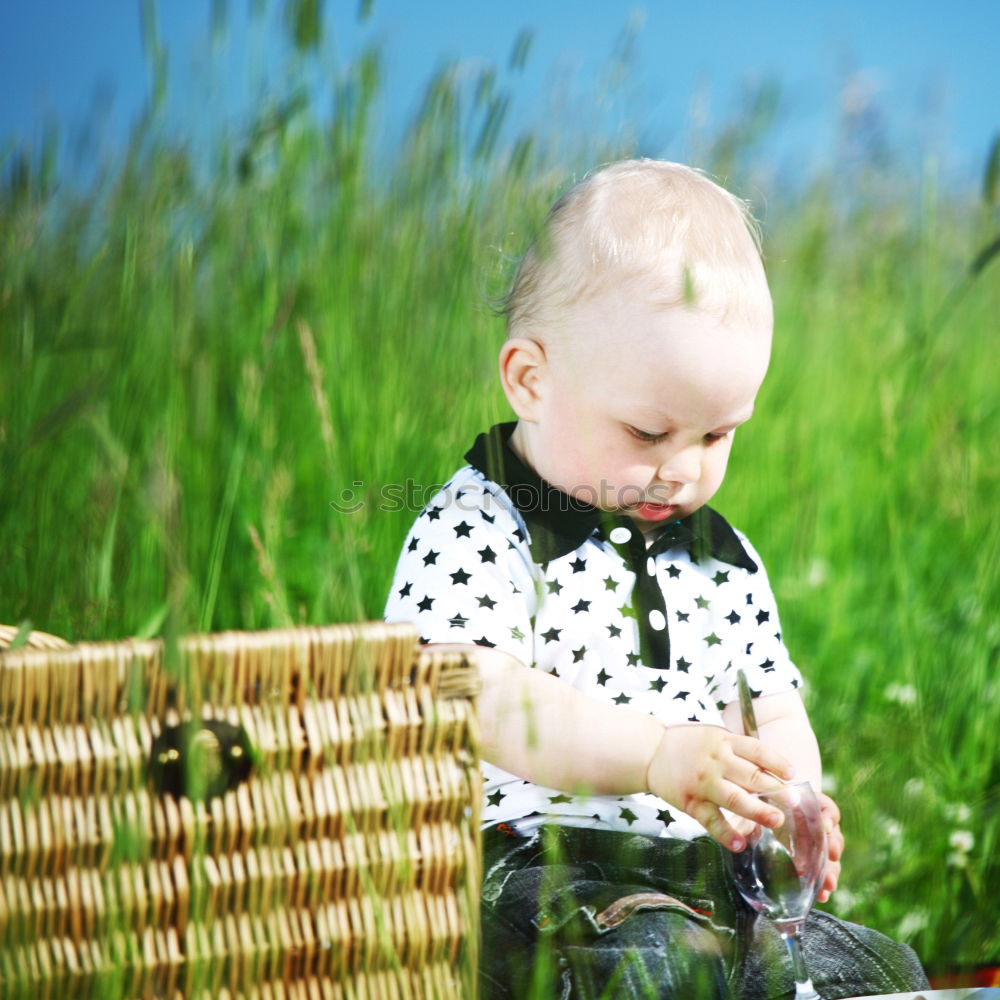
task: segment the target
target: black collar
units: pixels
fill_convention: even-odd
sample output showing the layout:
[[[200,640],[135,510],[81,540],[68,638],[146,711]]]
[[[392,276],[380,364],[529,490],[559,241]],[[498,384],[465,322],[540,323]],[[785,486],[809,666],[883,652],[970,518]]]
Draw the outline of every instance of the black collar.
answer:
[[[574,551],[596,532],[605,539],[616,526],[623,525],[631,529],[634,522],[623,515],[603,511],[597,507],[572,497],[543,480],[516,455],[508,443],[516,424],[511,422],[493,426],[488,432],[479,435],[471,449],[464,456],[471,466],[502,487],[523,516],[529,532],[529,544],[533,559],[538,563],[544,563]],[[673,547],[685,547],[695,561],[701,562],[709,556],[755,573],[758,566],[747,553],[734,530],[724,518],[710,507],[704,506],[685,519],[664,526],[646,555],[654,555]]]

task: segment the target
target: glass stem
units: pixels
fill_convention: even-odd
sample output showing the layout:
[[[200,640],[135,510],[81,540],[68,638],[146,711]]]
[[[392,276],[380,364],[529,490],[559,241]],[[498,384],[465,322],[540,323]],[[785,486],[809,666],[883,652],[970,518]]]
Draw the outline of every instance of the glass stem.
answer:
[[[801,935],[801,927],[797,927],[793,932],[783,935],[791,960],[796,987],[795,1000],[821,1000],[812,983],[806,968],[803,953]]]

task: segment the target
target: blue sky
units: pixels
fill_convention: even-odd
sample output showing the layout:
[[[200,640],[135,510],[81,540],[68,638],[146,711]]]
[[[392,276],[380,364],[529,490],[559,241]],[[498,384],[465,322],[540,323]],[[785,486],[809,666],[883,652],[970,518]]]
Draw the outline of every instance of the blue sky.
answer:
[[[918,164],[933,154],[945,174],[971,183],[980,173],[990,142],[1000,124],[1000,0],[952,0],[945,2],[878,0],[704,0],[700,4],[661,0],[632,5],[592,0],[505,0],[504,4],[461,0],[374,0],[370,19],[359,25],[356,0],[327,1],[327,65],[348,60],[367,42],[381,41],[386,57],[387,127],[390,133],[417,104],[422,82],[446,58],[459,59],[470,74],[488,63],[502,67],[521,28],[534,30],[529,63],[516,88],[515,116],[544,121],[548,110],[537,98],[560,82],[581,115],[593,112],[607,90],[595,84],[627,22],[636,29],[632,72],[618,97],[600,110],[604,126],[618,128],[626,119],[636,126],[648,154],[677,156],[689,151],[693,112],[708,132],[730,119],[746,85],[772,78],[782,85],[781,125],[773,137],[775,160],[791,167],[819,162],[831,152],[843,103],[869,111],[892,145]],[[58,120],[68,138],[94,132],[82,128],[102,108],[105,124],[98,137],[106,148],[119,141],[149,95],[149,70],[143,54],[138,0],[0,0],[0,152],[7,140],[36,141],[46,120]],[[280,88],[285,65],[278,56],[282,0],[229,0],[225,42],[211,50],[211,0],[160,0],[159,27],[170,59],[170,115],[183,126],[238,115]],[[252,31],[248,12],[255,4],[267,11]]]

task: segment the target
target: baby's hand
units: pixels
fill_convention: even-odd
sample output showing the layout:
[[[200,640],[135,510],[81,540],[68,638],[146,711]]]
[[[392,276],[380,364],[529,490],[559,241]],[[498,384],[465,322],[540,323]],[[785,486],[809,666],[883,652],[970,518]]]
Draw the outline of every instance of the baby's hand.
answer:
[[[828,859],[825,875],[818,898],[818,902],[826,902],[837,886],[841,869],[841,859],[845,843],[840,827],[840,811],[834,800],[824,793],[818,793],[821,816],[827,833],[828,851]]]
[[[779,826],[783,819],[781,812],[753,797],[753,793],[776,787],[776,776],[787,781],[793,777],[793,767],[786,758],[757,739],[735,734],[724,728],[710,725],[694,724],[667,727],[647,769],[647,786],[649,791],[697,819],[715,839],[736,853],[745,847],[745,835],[728,822],[722,812],[722,808],[753,822],[772,827]]]

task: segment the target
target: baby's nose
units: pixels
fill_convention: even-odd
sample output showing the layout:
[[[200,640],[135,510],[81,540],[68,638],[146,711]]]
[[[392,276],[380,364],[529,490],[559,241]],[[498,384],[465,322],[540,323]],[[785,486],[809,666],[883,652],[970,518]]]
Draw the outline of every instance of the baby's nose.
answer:
[[[674,483],[687,484],[695,482],[700,477],[701,459],[700,448],[692,446],[673,453],[657,470],[657,478],[664,483]]]

